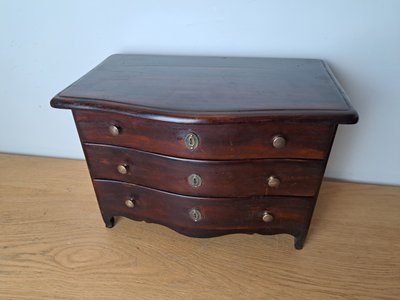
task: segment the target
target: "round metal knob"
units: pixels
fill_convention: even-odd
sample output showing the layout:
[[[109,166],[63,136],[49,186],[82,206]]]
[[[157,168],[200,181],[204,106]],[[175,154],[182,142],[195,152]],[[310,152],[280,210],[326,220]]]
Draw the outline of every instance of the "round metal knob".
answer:
[[[265,211],[262,216],[262,220],[267,223],[272,222],[274,218],[268,211]]]
[[[194,133],[188,133],[185,137],[184,141],[187,148],[187,149],[192,150],[196,149],[197,148],[199,144],[199,140],[198,136]]]
[[[128,165],[124,164],[120,164],[117,166],[117,170],[119,173],[124,175],[127,174],[128,170]]]
[[[125,201],[125,205],[129,208],[134,208],[135,206],[135,202],[133,198],[131,198]]]
[[[271,176],[269,177],[267,182],[269,187],[274,188],[275,188],[279,187],[280,183],[280,179],[274,176]]]
[[[109,127],[109,131],[111,135],[116,136],[118,136],[120,133],[120,127],[119,127],[115,125],[110,125]]]
[[[197,222],[201,220],[202,218],[201,212],[197,209],[196,208],[192,208],[189,212],[189,217],[195,222]]]
[[[197,188],[201,186],[202,184],[202,179],[199,175],[195,174],[190,174],[192,175],[189,175],[187,180],[190,185],[191,186],[195,188]]]
[[[278,149],[283,148],[284,148],[286,144],[286,140],[283,136],[277,135],[273,137],[272,142],[273,147]]]

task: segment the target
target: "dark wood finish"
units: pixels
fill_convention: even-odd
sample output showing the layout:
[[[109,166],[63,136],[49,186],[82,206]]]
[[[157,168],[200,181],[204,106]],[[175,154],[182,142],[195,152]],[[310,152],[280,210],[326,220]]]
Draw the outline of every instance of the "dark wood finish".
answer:
[[[255,160],[216,161],[180,159],[121,147],[104,145],[85,144],[84,146],[91,172],[93,178],[117,180],[187,195],[218,197],[245,197],[259,195],[277,195],[314,196],[318,189],[320,180],[323,174],[325,163],[317,160],[311,161],[286,159],[282,160],[265,159]],[[187,177],[192,174],[198,174],[202,179],[202,185],[196,188],[189,185]],[[269,176],[277,176],[281,182],[280,186],[276,188],[268,188],[267,181]],[[128,174],[120,174],[117,170],[118,164],[126,164],[128,168]]]
[[[73,112],[83,142],[119,145],[152,152],[187,158],[228,160],[252,158],[291,158],[326,159],[333,136],[335,126],[331,123],[311,123],[307,122],[295,123],[289,121],[283,122],[269,122],[205,125],[176,123],[132,117],[121,114],[77,110]],[[199,146],[194,150],[187,149],[184,142],[185,135],[191,132],[196,133],[200,140]],[[275,135],[282,135],[287,141],[286,147],[279,149],[274,148],[271,141]],[[121,133],[117,136],[111,135],[108,129],[110,125],[118,125],[121,129]]]
[[[338,124],[357,123],[358,116],[326,63],[320,60],[299,59],[245,58],[124,55],[113,55],[76,82],[54,97],[51,102],[52,107],[72,109],[89,168],[104,222],[108,228],[114,226],[114,216],[120,216],[162,224],[189,236],[208,237],[237,232],[266,234],[289,233],[295,237],[295,248],[301,249],[307,234],[321,183]],[[188,150],[184,140],[187,133],[194,133],[199,139],[198,148]],[[188,183],[189,174],[201,175],[202,185],[195,188]],[[275,135],[283,136],[287,142],[284,148],[274,148],[272,142]],[[196,223],[188,216],[191,208],[199,209],[203,218]],[[279,187],[270,187],[267,183],[270,175],[280,179]],[[261,220],[265,210],[274,215],[274,221],[267,223]],[[119,164],[127,165],[126,175],[116,171]],[[135,203],[126,202],[131,197]]]
[[[189,57],[167,56],[113,55],[79,80],[57,95],[52,101],[52,107],[65,108],[116,111],[139,115],[146,118],[156,119],[160,118],[182,122],[202,123],[247,121],[251,118],[262,120],[275,120],[289,117],[293,120],[319,120],[343,123],[355,123],[358,115],[351,106],[343,90],[334,78],[327,65],[322,60],[304,59]]]
[[[314,198],[266,197],[244,198],[208,198],[192,197],[165,192],[137,185],[105,180],[93,180],[102,214],[106,223],[109,227],[113,226],[113,216],[122,216],[137,220],[142,220],[162,224],[188,236],[201,237],[209,237],[232,233],[252,233],[256,232],[262,234],[289,233],[298,239],[298,246],[301,246],[304,239],[304,233],[311,219],[311,211],[315,204]],[[193,207],[201,211],[202,219],[195,223],[189,216],[189,212]],[[266,210],[275,217],[272,222],[266,223],[262,220],[262,215]],[[125,201],[134,198],[135,207],[130,208],[125,205]]]

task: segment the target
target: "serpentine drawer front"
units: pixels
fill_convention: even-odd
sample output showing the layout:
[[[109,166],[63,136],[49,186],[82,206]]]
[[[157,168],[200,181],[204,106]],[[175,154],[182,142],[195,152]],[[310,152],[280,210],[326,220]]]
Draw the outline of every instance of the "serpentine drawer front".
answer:
[[[120,114],[88,111],[76,111],[74,114],[83,142],[118,145],[131,148],[178,157],[198,159],[227,160],[264,158],[293,158],[316,159],[326,159],[329,152],[332,139],[336,128],[333,124],[325,123],[302,123],[300,127],[298,123],[282,122],[261,122],[253,123],[198,125],[200,124],[184,124],[139,118],[135,118]]]
[[[295,237],[295,248],[302,249],[306,237],[336,130],[338,124],[354,124],[359,117],[324,61],[305,59],[240,58],[134,55],[122,54],[111,56],[94,69],[54,97],[51,102],[52,107],[72,109],[103,219],[107,227],[113,227],[115,215],[162,224],[180,233],[195,237],[208,237],[231,233],[290,234]]]
[[[170,192],[196,196],[221,197],[241,197],[265,195],[308,196],[315,196],[324,168],[324,162],[316,160],[311,161],[288,159],[268,159],[227,161],[193,160],[170,157],[121,147],[89,144],[85,144],[84,147],[93,178],[117,180],[142,185]]]
[[[277,231],[298,235],[311,217],[311,212],[314,202],[312,198],[278,197],[232,198],[213,198],[193,197],[165,192],[137,185],[107,180],[94,180],[94,185],[98,194],[99,204],[102,209],[114,215],[123,216],[137,220],[145,220],[149,222],[155,222],[167,225],[180,232],[188,235],[206,237],[218,235],[227,231],[235,232],[239,229],[245,232],[254,232],[267,233]]]

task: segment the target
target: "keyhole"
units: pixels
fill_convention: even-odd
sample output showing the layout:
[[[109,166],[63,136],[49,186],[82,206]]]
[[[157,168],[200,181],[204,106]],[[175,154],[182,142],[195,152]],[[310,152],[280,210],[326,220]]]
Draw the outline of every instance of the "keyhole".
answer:
[[[197,222],[201,220],[202,218],[202,216],[199,210],[195,208],[193,208],[189,211],[189,215],[191,219],[195,222]]]
[[[188,133],[184,139],[186,147],[190,150],[193,150],[197,148],[199,143],[199,139],[195,133]]]
[[[201,186],[202,184],[202,180],[200,176],[196,174],[192,174],[188,176],[188,182],[192,187],[196,188]]]
[[[189,139],[189,146],[192,147],[194,146],[194,141],[193,136],[190,136]]]

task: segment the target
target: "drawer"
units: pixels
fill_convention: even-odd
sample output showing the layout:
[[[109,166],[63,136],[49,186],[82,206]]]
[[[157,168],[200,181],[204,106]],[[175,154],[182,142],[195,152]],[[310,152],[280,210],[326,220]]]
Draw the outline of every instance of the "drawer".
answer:
[[[210,236],[233,232],[284,232],[296,235],[309,223],[315,202],[312,198],[276,197],[236,198],[205,198],[184,196],[161,191],[132,184],[102,180],[93,180],[101,211],[109,216],[122,216],[137,220],[142,220],[162,224],[182,233],[193,236]]]
[[[219,124],[184,124],[145,119],[115,113],[74,110],[74,116],[82,142],[117,145],[157,153],[185,158],[227,160],[242,159],[275,158],[327,159],[336,126],[332,124],[321,122],[317,123],[307,122],[266,122]]]
[[[317,160],[269,159],[224,161],[194,160],[172,157],[126,148],[108,145],[84,144],[84,148],[92,177],[96,179],[109,179],[133,183],[161,190],[187,195],[217,197],[245,197],[259,195],[273,195],[316,196],[323,174],[325,162]]]

